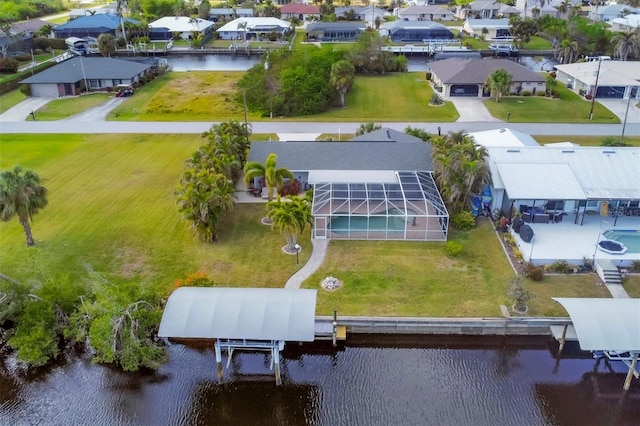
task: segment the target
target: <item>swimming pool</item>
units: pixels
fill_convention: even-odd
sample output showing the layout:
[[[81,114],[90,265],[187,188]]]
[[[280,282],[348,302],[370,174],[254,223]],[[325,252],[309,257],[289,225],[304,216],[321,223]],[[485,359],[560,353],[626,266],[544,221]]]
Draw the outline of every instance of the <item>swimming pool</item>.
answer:
[[[330,225],[331,232],[338,233],[377,231],[398,232],[404,232],[406,225],[406,220],[412,220],[416,213],[407,209],[407,218],[405,221],[404,210],[393,208],[386,211],[381,212],[368,216],[336,216],[331,218]]]
[[[608,239],[620,242],[627,248],[627,253],[640,253],[640,230],[606,230],[602,235]]]

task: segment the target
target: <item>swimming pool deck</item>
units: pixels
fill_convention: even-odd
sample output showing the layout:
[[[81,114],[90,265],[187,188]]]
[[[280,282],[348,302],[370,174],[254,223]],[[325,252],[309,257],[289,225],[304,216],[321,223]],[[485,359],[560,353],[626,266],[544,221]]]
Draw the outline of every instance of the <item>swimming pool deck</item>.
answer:
[[[534,233],[534,239],[529,243],[523,242],[519,235],[514,233],[515,238],[525,260],[538,264],[550,264],[557,260],[562,259],[575,264],[581,264],[583,257],[589,260],[598,259],[608,259],[618,266],[622,263],[627,264],[634,260],[640,260],[640,253],[629,252],[619,255],[606,253],[596,249],[596,243],[606,238],[601,234],[608,230],[640,230],[640,217],[634,216],[621,216],[617,218],[602,216],[586,216],[582,225],[574,224],[574,215],[564,216],[561,223],[528,223]]]

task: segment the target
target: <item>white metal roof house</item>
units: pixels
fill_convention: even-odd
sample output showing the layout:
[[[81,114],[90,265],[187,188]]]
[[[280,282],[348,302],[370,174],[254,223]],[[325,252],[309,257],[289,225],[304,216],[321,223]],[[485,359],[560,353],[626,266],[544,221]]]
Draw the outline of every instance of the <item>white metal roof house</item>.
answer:
[[[415,5],[399,10],[397,13],[398,19],[408,21],[449,21],[454,19],[454,13],[447,9],[439,6],[434,5],[416,6]]]
[[[275,32],[283,35],[290,31],[292,25],[287,21],[271,17],[248,17],[236,19],[224,25],[216,30],[222,40],[249,39],[255,37],[259,38],[272,32]]]
[[[507,37],[511,35],[509,30],[510,26],[508,19],[466,19],[463,25],[464,30],[474,37],[479,37],[484,35],[487,38]],[[484,29],[488,30],[487,34],[483,34]]]
[[[249,8],[211,8],[209,14],[212,21],[217,22],[236,19],[243,17],[253,17],[254,13],[253,9]]]
[[[640,62],[632,61],[619,61],[603,60],[560,65],[556,65],[558,83],[562,83],[577,93],[595,95],[596,98],[611,98],[626,99],[630,97],[640,100]],[[597,77],[597,91],[596,88],[596,75]]]
[[[21,81],[20,84],[28,84],[31,88],[31,95],[35,97],[55,97],[75,95],[81,94],[85,87],[91,90],[102,89],[109,87],[114,87],[120,84],[129,84],[136,83],[153,65],[132,61],[101,57],[85,57],[79,56],[67,60],[26,79]]]
[[[488,146],[487,151],[492,180],[492,208],[501,210],[506,216],[511,217],[514,210],[523,213],[534,211],[540,217],[528,217],[533,223],[551,223],[563,220],[563,216],[580,226],[593,215],[613,216],[612,221],[615,226],[618,216],[636,222],[634,229],[640,230],[640,149],[623,147],[533,146]]]
[[[640,26],[640,10],[634,14],[628,14],[623,17],[615,18],[610,21],[611,30],[616,31],[620,31],[624,32],[637,30]]]
[[[597,21],[609,22],[615,19],[631,13],[638,13],[640,10],[634,8],[626,4],[609,4],[605,6],[601,6],[597,8],[593,8],[590,12],[588,17],[592,20]]]
[[[149,30],[156,33],[163,31],[169,34],[179,33],[181,38],[185,40],[189,40],[193,38],[193,33],[200,33],[204,35],[205,40],[213,33],[215,24],[214,22],[198,18],[193,18],[182,16],[168,16],[159,19],[149,24]]]
[[[279,166],[288,168],[304,186],[311,185],[314,190],[312,210],[314,216],[313,237],[321,239],[418,240],[444,241],[447,237],[448,225],[448,213],[434,181],[431,170],[431,146],[418,139],[386,129],[343,143],[309,142],[263,142],[252,145],[249,160],[263,162],[270,153],[277,153]]]

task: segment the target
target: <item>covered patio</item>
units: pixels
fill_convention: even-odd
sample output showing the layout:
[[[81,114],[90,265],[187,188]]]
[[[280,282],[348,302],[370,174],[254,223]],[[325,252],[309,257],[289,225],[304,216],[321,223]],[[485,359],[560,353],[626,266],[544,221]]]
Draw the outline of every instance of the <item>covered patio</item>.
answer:
[[[581,227],[574,224],[575,214],[566,214],[564,221],[557,223],[528,223],[534,233],[533,239],[529,242],[523,241],[519,234],[511,230],[517,245],[525,260],[538,264],[551,264],[556,261],[562,259],[573,265],[581,265],[585,259],[589,261],[607,259],[613,262],[617,266],[629,266],[633,260],[640,260],[640,253],[631,251],[621,254],[610,254],[597,249],[595,245],[606,238],[605,233],[610,230],[640,230],[640,218],[623,216],[619,217],[614,227],[614,221],[606,217],[587,215]],[[637,237],[640,240],[640,232]]]

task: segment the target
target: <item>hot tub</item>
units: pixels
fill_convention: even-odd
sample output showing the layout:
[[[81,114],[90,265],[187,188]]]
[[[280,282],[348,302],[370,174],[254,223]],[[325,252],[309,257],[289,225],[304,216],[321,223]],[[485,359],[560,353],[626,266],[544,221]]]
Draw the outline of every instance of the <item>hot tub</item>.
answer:
[[[627,252],[627,247],[623,244],[617,241],[611,240],[605,239],[607,240],[602,240],[598,242],[598,249],[606,253],[616,255],[623,254]]]

